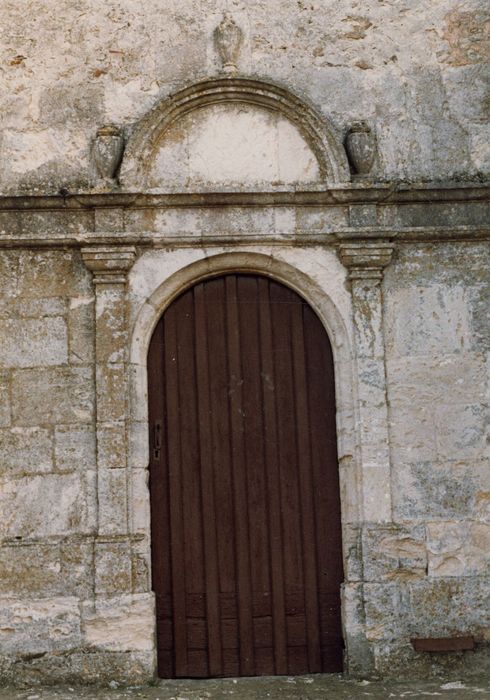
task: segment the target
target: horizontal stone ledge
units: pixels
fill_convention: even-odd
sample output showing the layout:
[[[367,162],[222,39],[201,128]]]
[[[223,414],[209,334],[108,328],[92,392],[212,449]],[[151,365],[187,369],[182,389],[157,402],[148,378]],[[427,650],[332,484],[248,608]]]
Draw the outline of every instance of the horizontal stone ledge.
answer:
[[[6,537],[0,540],[0,548],[5,547],[25,547],[43,545],[48,546],[52,546],[69,543],[69,544],[86,543],[99,543],[140,542],[146,540],[148,536],[142,533],[132,534],[123,534],[99,535],[92,533],[87,534],[59,535],[54,535],[42,537],[23,537],[19,539],[15,537]]]
[[[62,234],[31,236],[24,236],[0,234],[0,248],[40,248],[78,248],[90,246],[135,246],[149,248],[217,247],[228,245],[253,246],[261,245],[313,247],[322,246],[336,247],[339,242],[344,243],[366,241],[373,239],[392,241],[398,243],[426,242],[443,244],[449,241],[479,241],[490,240],[490,228],[475,226],[459,226],[454,228],[445,227],[375,228],[353,229],[347,228],[340,230],[315,233],[305,230],[298,230],[293,233],[262,233],[258,231],[248,234],[239,233],[231,234],[225,231],[214,231],[208,234],[202,232],[174,235],[163,235],[157,231],[132,232],[115,234],[111,232],[83,233],[75,236]]]
[[[57,194],[39,195],[9,195],[0,197],[0,210],[56,210],[95,209],[100,207],[121,208],[134,207],[138,208],[172,206],[186,206],[195,207],[232,205],[282,205],[286,204],[299,205],[332,205],[358,203],[383,203],[479,201],[490,200],[490,185],[474,183],[409,183],[387,182],[375,183],[370,181],[325,189],[323,185],[316,189],[311,188],[305,191],[292,188],[288,190],[283,187],[266,191],[227,191],[156,193],[126,192],[106,193],[75,192],[62,196]]]

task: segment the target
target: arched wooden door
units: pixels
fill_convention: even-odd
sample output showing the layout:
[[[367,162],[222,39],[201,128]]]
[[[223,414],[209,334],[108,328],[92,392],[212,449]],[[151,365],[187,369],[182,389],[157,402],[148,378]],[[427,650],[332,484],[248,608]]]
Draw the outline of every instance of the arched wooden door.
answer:
[[[340,587],[342,579],[341,537],[332,350],[326,332],[314,312],[294,291],[265,277],[242,274],[231,274],[201,282],[182,294],[168,307],[155,330],[149,351],[150,463],[153,587],[156,592],[158,663],[160,677],[213,677],[336,672],[342,670],[342,644],[340,613]]]

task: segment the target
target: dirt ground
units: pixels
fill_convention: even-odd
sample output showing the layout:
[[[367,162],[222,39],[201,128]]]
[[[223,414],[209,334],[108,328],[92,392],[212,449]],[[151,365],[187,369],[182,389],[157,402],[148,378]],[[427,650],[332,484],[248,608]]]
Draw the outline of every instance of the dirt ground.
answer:
[[[395,700],[399,698],[427,700],[428,696],[451,700],[479,700],[490,699],[490,679],[466,681],[394,682],[345,680],[331,675],[310,677],[212,680],[204,681],[161,681],[150,687],[119,688],[115,682],[112,687],[98,688],[59,687],[53,688],[0,689],[0,700],[117,700],[145,699],[150,700],[217,700]]]

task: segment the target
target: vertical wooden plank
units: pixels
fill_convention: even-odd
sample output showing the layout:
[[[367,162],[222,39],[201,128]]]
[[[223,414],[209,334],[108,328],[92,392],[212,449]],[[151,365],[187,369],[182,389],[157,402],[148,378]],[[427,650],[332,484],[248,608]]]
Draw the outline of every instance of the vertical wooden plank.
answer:
[[[276,384],[273,360],[273,346],[271,313],[269,293],[269,280],[260,277],[258,281],[259,302],[260,349],[265,445],[265,465],[267,477],[267,492],[269,508],[270,553],[272,588],[275,674],[286,675],[288,670],[286,640],[287,636],[286,628],[283,551],[283,538],[281,518],[280,487],[278,456],[278,442],[275,388]]]
[[[260,615],[270,615],[270,608],[267,604],[267,597],[271,591],[269,557],[269,537],[267,520],[266,463],[264,449],[264,420],[262,406],[261,375],[259,344],[259,318],[257,278],[240,274],[237,278],[237,293],[239,313],[242,372],[242,398],[244,439],[247,481],[251,567],[253,572],[252,584],[254,599],[260,600],[262,606],[266,605],[267,609],[261,611]]]
[[[309,417],[303,323],[303,304],[297,295],[290,307],[291,314],[293,369],[295,388],[296,431],[297,439],[302,536],[306,625],[309,673],[318,673],[322,671],[321,660],[319,626],[318,585],[316,561],[316,546],[311,454],[311,431]]]
[[[184,524],[182,508],[181,449],[182,434],[179,417],[178,354],[177,323],[177,307],[173,303],[165,313],[165,330],[164,343],[166,386],[167,449],[169,468],[171,554],[172,558],[172,596],[173,602],[175,673],[178,678],[184,676],[188,673],[187,654],[186,595],[186,583],[184,537]]]
[[[343,578],[341,534],[340,500],[335,413],[335,388],[332,351],[328,337],[319,319],[307,306],[304,310],[304,324],[309,412],[312,435],[311,455],[313,469],[317,551],[318,585],[320,608],[320,622],[322,657],[322,671],[327,672],[340,672],[342,668],[342,639],[340,605],[340,588]]]
[[[165,417],[165,381],[163,347],[164,341],[164,323],[162,318],[157,325],[152,337],[148,354],[149,437],[149,458],[151,519],[152,588],[155,592],[157,627],[157,642],[158,672],[161,677],[172,677],[174,673],[173,652],[173,632],[171,594],[171,557],[169,536],[170,524],[168,490],[168,463],[166,450]],[[156,450],[156,442],[162,446]]]
[[[270,566],[270,550],[268,520],[267,481],[264,441],[264,419],[262,405],[259,324],[258,281],[256,277],[240,274],[237,278],[237,293],[240,328],[240,342],[242,366],[242,386],[243,416],[248,503],[252,601],[252,612],[253,616],[255,668],[257,674],[273,675],[275,670],[274,665],[272,619],[272,600]],[[267,643],[260,631],[264,629],[265,624],[270,631],[270,638]]]
[[[197,389],[199,428],[202,500],[203,504],[202,518],[204,535],[206,600],[209,676],[219,676],[223,674],[222,646],[220,626],[218,556],[215,510],[211,414],[208,357],[208,342],[206,318],[206,309],[203,284],[199,284],[194,289]]]
[[[201,485],[201,470],[199,448],[199,442],[195,352],[193,290],[187,290],[175,303],[178,346],[177,345],[178,357],[177,364],[179,395],[179,418],[181,438],[181,475],[183,514],[185,526],[184,546],[185,552],[186,594],[205,595],[202,520]]]
[[[243,382],[241,356],[236,275],[228,275],[225,279],[226,301],[226,328],[229,363],[229,406],[231,431],[230,435],[232,458],[233,484],[235,517],[238,606],[240,645],[240,675],[250,676],[255,674],[253,635],[252,604],[247,494],[248,489],[245,456],[242,386]]]
[[[203,286],[206,315],[206,327],[208,346],[208,360],[210,391],[213,470],[215,508],[213,518],[216,525],[218,558],[220,627],[221,639],[224,640],[229,625],[233,623],[238,631],[237,601],[238,597],[235,559],[236,543],[233,504],[232,476],[230,442],[230,422],[228,398],[229,387],[228,380],[228,362],[225,326],[226,318],[224,278],[217,278],[205,282]],[[238,650],[226,649],[222,640],[223,675],[239,675]]]
[[[305,622],[304,577],[303,572],[301,528],[296,435],[295,395],[293,380],[291,324],[290,307],[293,293],[282,285],[271,282],[270,287],[273,339],[273,347],[276,382],[276,407],[278,419],[278,443],[281,507],[283,534],[284,570],[286,601],[287,635],[289,673],[292,673],[291,659],[295,658],[294,673],[308,672],[308,664],[300,672],[297,659],[306,658],[306,654],[299,656],[295,651],[293,655],[291,649],[303,645],[303,640],[295,637],[293,633]],[[293,607],[288,605],[287,599],[293,595],[298,603]],[[299,624],[289,624],[291,615],[300,618]]]

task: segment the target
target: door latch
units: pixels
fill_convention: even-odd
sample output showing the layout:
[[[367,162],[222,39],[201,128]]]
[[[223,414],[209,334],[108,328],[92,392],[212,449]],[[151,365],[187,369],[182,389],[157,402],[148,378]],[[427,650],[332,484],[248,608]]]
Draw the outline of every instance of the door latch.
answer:
[[[155,460],[160,460],[161,444],[161,438],[162,426],[161,422],[157,422],[154,424],[153,447],[153,456]]]

